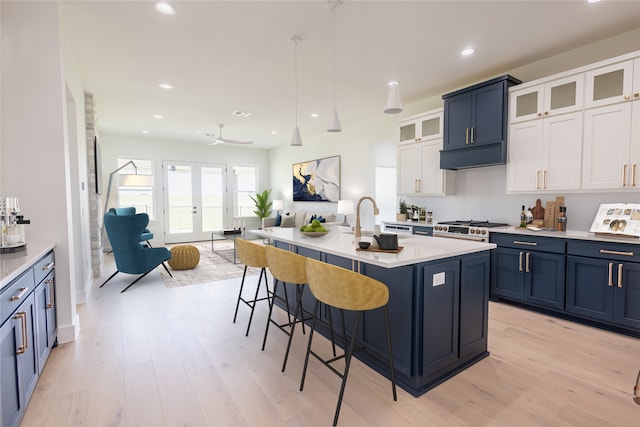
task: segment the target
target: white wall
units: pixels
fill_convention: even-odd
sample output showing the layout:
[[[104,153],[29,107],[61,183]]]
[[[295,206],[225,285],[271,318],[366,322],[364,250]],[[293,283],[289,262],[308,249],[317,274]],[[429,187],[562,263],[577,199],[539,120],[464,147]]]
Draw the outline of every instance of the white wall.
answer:
[[[205,163],[225,164],[227,168],[227,185],[231,189],[233,175],[232,166],[258,166],[258,191],[270,188],[269,179],[269,151],[235,147],[228,144],[210,146],[205,143],[197,143],[157,139],[150,137],[133,137],[103,133],[98,128],[98,137],[101,145],[103,182],[103,197],[106,197],[109,174],[117,168],[117,158],[124,158],[153,160],[154,169],[155,189],[162,189],[162,161],[187,161]],[[163,204],[163,191],[156,191],[154,202],[156,209],[156,220],[149,223],[149,228],[154,234],[154,243],[160,245],[164,244],[164,219],[161,208]],[[117,206],[117,181],[112,186],[109,207]],[[230,207],[232,195],[229,191],[227,203]],[[230,228],[234,224],[230,222],[225,224],[225,228]],[[95,101],[99,112],[99,100]]]
[[[272,150],[271,161],[271,180],[275,198],[285,198],[291,206],[291,165],[296,162],[337,155],[341,155],[341,198],[357,200],[361,196],[374,194],[373,170],[376,165],[386,166],[391,162],[396,165],[395,153],[381,149],[395,143],[397,139],[397,123],[407,117],[443,106],[441,96],[437,95],[403,105],[404,111],[397,115],[380,114],[357,123],[344,123],[342,133],[332,134],[306,135],[301,128],[303,147],[284,147]],[[409,197],[406,202],[432,210],[436,220],[472,219],[498,221],[514,224],[518,223],[522,205],[533,206],[538,197],[544,202],[555,199],[556,194],[532,195],[506,195],[506,165],[455,171],[455,195],[442,197]],[[517,69],[507,70],[499,74],[510,74],[524,81],[529,81],[640,49],[640,29],[630,32],[545,59]],[[620,202],[639,202],[640,193],[616,193],[564,194],[567,211],[569,229],[588,230],[599,203]],[[316,207],[318,202],[295,203],[294,208],[336,213],[336,203]],[[373,219],[369,203],[363,205],[362,218],[363,226],[371,227]],[[495,77],[495,75],[480,76],[458,87],[449,88],[444,93]],[[381,89],[380,108],[382,112],[385,95]]]

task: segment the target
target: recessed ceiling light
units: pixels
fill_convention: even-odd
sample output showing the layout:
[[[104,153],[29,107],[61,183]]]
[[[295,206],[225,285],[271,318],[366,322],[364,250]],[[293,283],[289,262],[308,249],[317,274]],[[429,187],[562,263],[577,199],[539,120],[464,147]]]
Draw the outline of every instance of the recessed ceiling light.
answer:
[[[159,86],[159,88],[168,90],[173,88],[173,86],[171,84],[167,83],[161,83],[157,86]]]
[[[235,116],[243,118],[245,118],[251,115],[251,113],[249,112],[247,112],[236,110],[233,113],[232,111],[232,115]]]
[[[154,113],[153,118],[157,119],[161,119],[165,117],[159,114],[155,114]]]
[[[318,118],[319,116],[319,114],[317,113],[311,113],[310,117],[311,116],[313,118]]]
[[[273,130],[271,132],[272,135],[276,135],[277,133],[277,131]]]
[[[588,3],[596,3],[600,1],[601,0],[588,0]]]
[[[474,53],[474,49],[472,48],[465,48],[461,53],[461,55],[466,56],[472,55]]]
[[[154,3],[154,9],[160,13],[167,15],[171,15],[175,14],[175,9],[168,3],[160,1]]]
[[[150,132],[147,130],[142,130],[141,132],[144,134],[148,134]]]

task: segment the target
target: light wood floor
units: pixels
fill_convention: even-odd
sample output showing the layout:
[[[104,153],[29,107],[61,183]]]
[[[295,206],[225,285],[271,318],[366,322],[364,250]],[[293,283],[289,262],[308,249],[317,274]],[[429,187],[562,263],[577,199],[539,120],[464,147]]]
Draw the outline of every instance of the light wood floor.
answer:
[[[266,303],[257,310],[249,338],[244,336],[249,308],[241,306],[238,323],[231,323],[240,279],[174,289],[166,289],[157,270],[123,294],[118,293],[132,278],[121,273],[102,289],[94,289],[87,304],[78,307],[81,329],[79,340],[54,348],[21,425],[27,426],[331,426],[340,379],[312,359],[304,391],[298,391],[307,336],[295,335],[286,373],[280,371],[287,336],[275,329],[271,329],[265,352],[260,350],[267,312]],[[392,400],[389,382],[356,360],[351,371],[339,422],[341,426],[627,426],[640,427],[640,406],[634,404],[631,395],[640,363],[640,340],[557,319],[497,303],[490,303],[489,340],[490,356],[417,399],[398,388],[398,402]],[[326,340],[316,341],[328,350]],[[106,265],[105,276],[113,270]]]

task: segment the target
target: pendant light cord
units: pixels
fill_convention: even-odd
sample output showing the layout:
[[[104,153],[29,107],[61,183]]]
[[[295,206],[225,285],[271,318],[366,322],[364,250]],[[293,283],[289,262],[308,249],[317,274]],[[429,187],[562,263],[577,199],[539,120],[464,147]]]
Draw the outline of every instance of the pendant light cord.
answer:
[[[332,9],[333,27],[333,97],[334,111],[336,107],[336,59],[335,61],[336,56],[335,51],[336,53],[336,35],[335,14],[335,10],[336,4],[334,4]]]
[[[296,129],[298,126],[298,75],[297,52],[297,39],[294,39],[294,85],[295,97],[294,101],[295,109],[295,119]]]
[[[392,17],[392,73],[392,78],[395,83],[397,81],[396,76],[396,9],[395,2],[391,4],[393,8]]]

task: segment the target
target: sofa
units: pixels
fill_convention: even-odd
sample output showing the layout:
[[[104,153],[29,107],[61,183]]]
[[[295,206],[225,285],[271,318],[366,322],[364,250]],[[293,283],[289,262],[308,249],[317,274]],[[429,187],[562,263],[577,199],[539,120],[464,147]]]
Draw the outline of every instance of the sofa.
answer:
[[[315,218],[319,219],[326,225],[337,224],[335,221],[336,215],[328,213],[316,213],[305,211],[283,211],[277,213],[276,217],[268,217],[262,219],[262,229],[279,226],[282,227],[294,227],[299,229],[302,225],[310,223]]]

